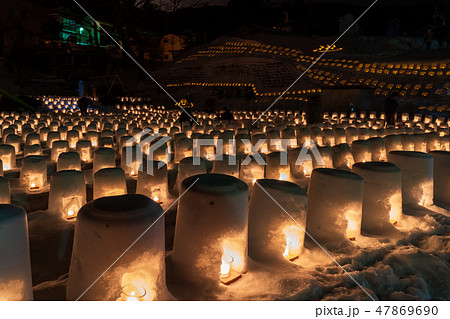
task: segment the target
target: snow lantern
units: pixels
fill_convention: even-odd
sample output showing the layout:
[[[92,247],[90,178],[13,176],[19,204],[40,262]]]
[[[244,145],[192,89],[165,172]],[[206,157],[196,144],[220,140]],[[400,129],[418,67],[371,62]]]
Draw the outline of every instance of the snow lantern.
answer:
[[[2,176],[0,176],[0,204],[10,204],[11,199],[10,194],[10,183],[8,179]]]
[[[313,168],[325,168],[323,167],[329,168],[333,168],[333,163],[331,149],[329,146],[317,147],[318,155],[321,155],[316,157],[314,153],[313,152],[311,156],[313,164]],[[308,171],[306,171],[304,176],[308,176]],[[309,176],[311,173],[311,171],[309,171]]]
[[[68,219],[75,218],[77,215],[79,210],[86,202],[86,193],[85,178],[83,172],[75,170],[62,170],[54,174],[51,179],[49,197],[49,211],[57,213],[60,213],[63,218]]]
[[[32,145],[25,145],[24,148],[24,157],[31,155],[43,155],[43,151],[41,145],[39,144],[34,144]]]
[[[164,162],[158,161],[148,161],[143,163],[142,168],[143,169],[138,172],[137,187],[136,193],[144,195],[150,198],[154,201],[161,205],[167,204],[169,200],[168,183],[168,177],[167,166]]]
[[[46,138],[46,146],[51,149],[53,146],[53,142],[61,140],[60,135],[60,133],[55,131],[49,131]]]
[[[402,174],[402,191],[403,205],[418,205],[425,206],[433,204],[433,157],[430,155],[425,153],[412,151],[395,151],[388,154],[389,161],[400,167]]]
[[[437,204],[441,204],[445,205],[450,206],[450,152],[444,151],[433,151],[429,153],[431,154],[434,160],[433,170],[434,182],[434,199]]]
[[[105,168],[98,171],[94,174],[93,185],[93,198],[96,199],[101,197],[121,195],[127,194],[127,187],[125,175],[123,169],[119,168]]]
[[[125,174],[133,177],[137,177],[138,173],[143,161],[143,157],[141,149],[139,145],[135,145],[131,146],[126,146],[122,148],[121,164],[121,168],[124,170]]]
[[[361,162],[370,162],[372,159],[371,142],[367,140],[357,140],[352,143],[352,144],[351,148],[353,157],[356,163]]]
[[[266,159],[267,163],[266,170],[266,179],[276,179],[286,181],[290,180],[290,171],[288,159],[288,152],[279,152],[278,151],[267,154]]]
[[[364,184],[362,214],[361,230],[366,233],[373,234],[379,234],[388,233],[393,230],[393,226],[398,224],[402,216],[401,170],[395,165],[388,162],[368,162],[364,163],[357,163],[353,165],[352,170],[355,173],[364,178]]]
[[[338,145],[343,143],[347,143],[346,138],[346,134],[345,129],[341,128],[337,128],[334,130],[335,140],[335,145]]]
[[[202,174],[187,178],[183,181],[180,193],[184,194],[179,200],[173,249],[171,260],[175,273],[184,281],[197,283],[203,287],[214,286],[221,282],[226,285],[236,280],[247,271],[248,258],[247,254],[248,234],[247,224],[248,220],[248,187],[243,181],[228,175],[218,174]]]
[[[425,134],[413,134],[414,147],[414,151],[419,152],[427,152],[427,138]]]
[[[360,232],[362,212],[363,186],[364,180],[356,174],[348,171],[335,169],[323,168],[313,170],[308,191],[308,204],[306,230],[312,237],[320,243],[327,245],[341,242],[346,239],[350,240],[354,240],[359,236]]]
[[[351,150],[350,146],[346,143],[341,143],[331,148],[333,161],[333,165],[335,168],[347,170],[351,168],[354,163],[354,159]]]
[[[400,136],[402,144],[402,150],[409,151],[414,151],[415,146],[414,145],[414,140],[413,135],[409,134],[401,134]]]
[[[372,161],[387,161],[387,157],[384,139],[380,137],[373,137],[366,140],[370,142],[370,146],[372,154]]]
[[[3,171],[7,171],[11,169],[16,167],[16,156],[15,149],[13,146],[6,144],[0,144],[0,159],[2,162],[3,167]]]
[[[15,153],[18,154],[20,153],[21,139],[21,137],[15,134],[10,134],[6,136],[5,140],[5,144],[7,144],[12,145],[15,149]]]
[[[56,162],[57,162],[58,158],[61,153],[68,152],[69,150],[69,145],[68,141],[59,140],[53,142],[51,150],[51,161]]]
[[[391,134],[384,137],[385,145],[387,154],[392,151],[402,150],[402,145],[400,136],[395,134]]]
[[[246,183],[249,189],[249,192],[251,192],[256,181],[256,180],[264,178],[265,162],[260,160],[260,162],[256,161],[255,156],[249,155],[246,157],[242,158],[240,168],[239,178]]]
[[[160,206],[145,196],[138,194],[131,194],[97,199],[83,206],[78,215],[71,263],[67,288],[67,300],[104,300],[111,301],[116,300],[129,301],[152,300],[164,300],[168,299],[165,276],[165,241],[163,212]]]
[[[28,236],[28,229],[26,213],[24,209],[13,205],[5,204],[0,204],[0,226],[1,230],[0,235],[0,256],[2,257],[0,260],[0,301],[24,301],[33,299],[31,269]]]
[[[354,142],[352,141],[358,140],[358,132],[357,128],[353,127],[348,127],[345,129],[346,137],[346,143],[350,145]]]
[[[440,150],[441,149],[440,144],[440,137],[438,133],[436,132],[431,132],[426,134],[427,142],[427,152],[438,150]]]
[[[239,178],[239,163],[236,157],[237,156],[229,155],[222,155],[222,159],[217,159],[213,161],[212,173],[230,175]]]
[[[45,157],[41,156],[31,155],[23,158],[20,176],[21,183],[24,185],[27,192],[40,192],[44,191],[47,187],[47,162]]]
[[[76,145],[79,139],[80,135],[79,131],[75,130],[69,130],[67,134],[67,141],[69,142],[70,148],[75,149],[76,149]]]
[[[206,159],[199,157],[186,157],[181,159],[179,163],[178,169],[177,180],[177,188],[181,194],[180,189],[181,191],[181,184],[183,180],[193,175],[202,174],[206,173]]]
[[[57,171],[70,170],[74,170],[81,171],[81,161],[79,153],[71,151],[70,152],[66,152],[62,153],[58,156],[57,167]]]
[[[188,157],[192,157],[193,153],[193,142],[191,139],[184,137],[185,138],[181,137],[183,138],[175,139],[174,146],[174,151],[175,151],[174,155],[174,159],[175,163],[179,163],[182,159]]]
[[[101,147],[94,151],[93,162],[93,172],[94,174],[101,169],[106,168],[114,168],[116,165],[115,153],[113,149],[111,148]]]
[[[32,132],[32,133],[27,134],[25,142],[25,145],[31,145],[40,144],[40,135],[36,133]]]
[[[90,140],[79,140],[76,144],[76,151],[80,154],[81,160],[85,163],[91,162],[92,160],[92,145]]]
[[[290,182],[268,179],[260,179],[255,183],[249,206],[249,223],[248,228],[249,240],[249,257],[258,260],[271,260],[276,261],[287,260],[291,261],[299,257],[302,251],[304,244],[306,221],[306,209],[307,199],[306,192],[296,184]]]

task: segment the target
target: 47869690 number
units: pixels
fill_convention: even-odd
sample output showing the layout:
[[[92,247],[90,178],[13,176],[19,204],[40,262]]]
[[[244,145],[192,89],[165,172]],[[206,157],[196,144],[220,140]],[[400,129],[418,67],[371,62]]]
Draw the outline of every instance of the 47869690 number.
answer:
[[[380,315],[390,315],[394,316],[398,315],[400,316],[407,315],[411,316],[412,315],[418,315],[418,316],[422,315],[427,316],[427,315],[436,316],[438,313],[438,307],[436,306],[382,306],[378,306],[375,312],[376,312]]]

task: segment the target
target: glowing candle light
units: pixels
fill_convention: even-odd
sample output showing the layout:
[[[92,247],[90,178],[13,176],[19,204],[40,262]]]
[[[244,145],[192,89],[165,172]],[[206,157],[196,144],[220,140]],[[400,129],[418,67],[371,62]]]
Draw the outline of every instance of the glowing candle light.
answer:
[[[285,181],[288,180],[288,174],[283,172],[281,172],[279,178],[279,180]]]
[[[282,257],[286,258],[288,260],[292,261],[298,257],[300,255],[301,251],[301,244],[300,246],[301,241],[300,238],[302,233],[301,232],[299,228],[295,226],[288,226],[284,231],[286,239],[286,247]]]
[[[226,278],[230,277],[232,264],[234,260],[232,256],[226,255],[224,254],[222,257],[221,272],[220,277],[222,278]]]
[[[145,288],[138,285],[130,284],[128,284],[122,287],[122,295],[121,300],[124,301],[143,301],[146,294],[147,293]]]
[[[355,221],[347,218],[347,226],[346,235],[349,240],[354,241],[356,240],[356,236],[359,234],[359,230],[358,223]]]

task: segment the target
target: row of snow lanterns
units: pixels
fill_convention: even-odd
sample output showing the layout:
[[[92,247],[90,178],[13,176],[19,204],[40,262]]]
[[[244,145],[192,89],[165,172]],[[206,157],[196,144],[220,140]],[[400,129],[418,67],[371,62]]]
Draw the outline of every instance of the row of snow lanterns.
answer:
[[[226,278],[233,279],[234,281],[236,274],[231,277],[231,273],[233,262],[235,266],[243,259],[242,256],[233,256],[233,252],[228,254],[224,254],[222,259],[221,274],[222,281],[229,284],[229,280],[226,280]],[[286,242],[286,246],[283,251],[283,255],[288,259],[293,259],[300,247],[292,237],[297,238],[298,236],[298,232],[295,232],[292,226],[289,231],[285,234],[295,234],[293,235],[285,235],[290,238]],[[43,161],[36,158],[31,158],[34,160],[29,160],[30,163],[40,163]],[[280,172],[280,179],[286,179],[287,173]],[[27,164],[26,166],[30,166],[34,167],[42,164]],[[116,177],[123,174],[116,174],[104,174],[108,176],[111,175]],[[30,188],[37,187],[32,185],[30,181]],[[348,227],[350,225],[354,226],[355,223],[349,223]],[[105,185],[109,185],[111,183],[106,182]],[[240,271],[237,271],[237,277],[240,273]],[[105,194],[103,194],[98,197],[105,196]],[[123,180],[121,177],[119,180]],[[115,195],[113,194],[107,194],[110,195]],[[24,171],[28,171],[28,169]],[[33,169],[30,170],[33,171]]]

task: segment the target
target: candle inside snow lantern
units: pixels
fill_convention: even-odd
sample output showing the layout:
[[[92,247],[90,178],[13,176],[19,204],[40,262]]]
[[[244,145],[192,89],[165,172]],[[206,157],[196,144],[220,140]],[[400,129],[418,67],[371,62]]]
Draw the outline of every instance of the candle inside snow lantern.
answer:
[[[121,168],[124,170],[125,174],[129,175],[132,177],[137,177],[138,173],[143,161],[143,157],[141,149],[139,145],[134,145],[132,146],[126,146],[122,148],[121,164]]]
[[[62,218],[68,219],[75,218],[77,215],[79,210],[86,202],[86,195],[85,178],[83,172],[75,170],[62,170],[64,171],[59,171],[52,176],[49,197],[49,211],[61,214]]]
[[[292,261],[299,257],[300,253],[301,253],[302,247],[301,243],[303,242],[304,232],[299,227],[293,226],[289,226],[284,229],[284,233],[286,238],[286,247],[283,256],[286,259]]]
[[[230,277],[231,271],[231,267],[234,260],[232,256],[226,255],[224,254],[222,257],[221,270],[220,274],[220,278],[226,278]]]
[[[47,162],[45,156],[38,156],[32,155],[24,158],[22,162],[22,166],[20,176],[21,181],[24,186],[30,191],[41,191],[47,183]]]
[[[142,168],[139,172],[138,176],[137,183],[136,193],[144,195],[150,198],[159,204],[167,203],[169,198],[168,185],[168,181],[167,166],[164,162],[156,161],[147,161],[143,163]]]
[[[370,162],[372,159],[371,142],[367,140],[357,140],[353,142],[351,147],[354,160],[356,163],[361,162]]]
[[[336,245],[344,239],[354,239],[359,235],[361,222],[363,191],[363,184],[364,180],[357,174],[342,170],[323,168],[313,171],[308,191],[308,209],[306,225],[306,231],[317,241],[326,245]],[[328,194],[325,200],[323,194]]]
[[[307,198],[306,193],[301,187],[294,183],[267,179],[259,179],[255,185],[249,204],[249,256],[256,260],[286,261],[286,259],[291,261],[300,256],[303,247],[305,234],[304,230],[306,221],[306,208]]]
[[[80,155],[80,157],[83,162],[90,162],[92,159],[92,146],[91,141],[87,140],[79,140],[76,144],[76,150]]]
[[[146,289],[143,287],[136,285],[130,284],[128,284],[122,287],[122,296],[121,300],[124,301],[143,301],[146,294]]]
[[[145,196],[137,194],[115,196],[93,200],[82,207],[78,215],[72,256],[67,287],[67,300],[121,300],[129,298],[135,298],[145,300],[167,300],[169,296],[166,287],[164,229],[164,220],[162,208]],[[118,256],[124,254],[112,265],[110,256]],[[107,276],[98,277],[104,272],[108,268]],[[138,287],[145,289],[146,293],[142,296],[141,291]],[[96,285],[91,284],[97,279]],[[127,295],[124,299],[123,292]]]
[[[433,205],[433,157],[429,154],[419,152],[405,151],[395,151],[388,154],[389,161],[395,164],[401,169],[402,174],[402,192],[403,206],[408,205],[416,206],[417,205],[424,206]]]
[[[270,179],[289,180],[290,176],[289,177],[289,172],[288,152],[272,152],[266,156],[267,165],[266,168],[266,178]]]
[[[221,282],[228,285],[246,272],[248,258],[247,253],[248,239],[247,232],[248,210],[248,198],[247,185],[242,181],[229,175],[217,174],[202,174],[186,178],[182,183],[181,196],[177,215],[173,251],[170,261],[181,280],[191,281],[195,277],[199,283],[207,285]],[[230,276],[226,278],[220,278],[223,255],[231,256],[234,260],[230,266]],[[212,224],[216,227],[203,227]],[[223,266],[225,271],[229,266]],[[212,208],[215,213],[210,213]]]
[[[375,234],[385,234],[393,231],[392,225],[397,225],[402,216],[401,179],[401,170],[395,165],[388,162],[369,162],[365,163],[358,163],[353,166],[352,171],[360,176],[364,178],[363,202],[362,215],[361,230],[366,233]]]
[[[254,156],[250,155],[247,157],[242,158],[240,168],[239,178],[246,183],[248,187],[250,192],[253,188],[253,186],[258,179],[263,179],[264,177],[265,162],[263,161],[260,163],[256,160]]]
[[[342,143],[331,148],[332,153],[333,165],[336,168],[346,170],[352,169],[351,168],[354,163],[354,159],[349,145],[345,143]]]
[[[3,167],[3,171],[7,171],[10,170],[15,167],[16,160],[15,149],[13,146],[6,144],[1,144],[0,147],[0,159],[2,162]]]

